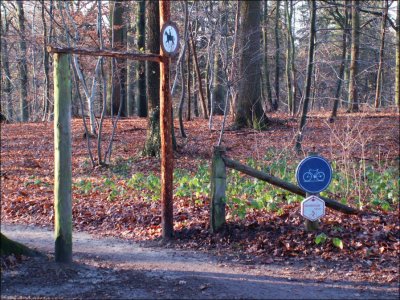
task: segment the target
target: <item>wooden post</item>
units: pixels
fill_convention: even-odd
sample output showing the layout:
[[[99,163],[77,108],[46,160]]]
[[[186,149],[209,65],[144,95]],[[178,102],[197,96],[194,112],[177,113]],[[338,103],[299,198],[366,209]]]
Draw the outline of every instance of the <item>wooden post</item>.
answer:
[[[211,193],[210,200],[211,198],[210,211],[210,229],[212,233],[217,232],[225,223],[225,214],[226,198],[225,194],[226,188],[226,168],[225,163],[222,157],[226,151],[225,147],[215,146],[213,155],[211,171]]]
[[[172,132],[172,103],[169,84],[169,58],[165,55],[160,47],[161,54],[160,73],[160,126],[161,148],[161,191],[162,213],[162,236],[164,240],[170,239],[173,235],[173,155]],[[160,0],[160,31],[164,23],[170,19],[170,2],[168,1]]]
[[[55,161],[54,170],[54,198],[55,220],[55,258],[56,262],[61,262],[68,263],[72,262],[72,207],[71,184],[72,179],[71,160],[71,87],[68,54],[55,53],[54,56],[54,157]]]

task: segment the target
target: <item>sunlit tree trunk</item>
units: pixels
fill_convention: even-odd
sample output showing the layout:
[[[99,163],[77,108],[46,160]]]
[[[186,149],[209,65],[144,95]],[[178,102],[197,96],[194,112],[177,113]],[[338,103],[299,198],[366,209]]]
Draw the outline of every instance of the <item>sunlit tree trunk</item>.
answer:
[[[264,0],[264,16],[263,20],[264,24],[263,25],[263,42],[264,54],[263,59],[264,59],[263,63],[264,77],[266,92],[267,101],[269,106],[269,109],[272,109],[273,105],[272,93],[270,79],[270,74],[268,59],[268,34],[267,36],[268,30],[268,1]]]
[[[7,12],[8,11],[4,10],[4,19],[2,19],[1,33],[2,37],[1,44],[1,53],[2,67],[4,71],[4,88],[2,94],[2,96],[6,98],[7,108],[7,120],[10,121],[12,120],[13,114],[11,98],[11,82],[12,78],[11,77],[9,59],[8,48],[8,44],[9,22]]]
[[[305,88],[304,94],[305,96],[302,109],[302,113],[299,124],[299,132],[297,133],[296,140],[295,149],[298,153],[302,151],[302,145],[303,133],[307,118],[308,109],[309,101],[310,103],[311,86],[313,70],[314,56],[315,39],[316,27],[316,1],[310,1],[310,21],[309,42],[308,57],[307,68],[307,72]]]
[[[114,108],[113,109],[114,113],[118,111],[120,106],[122,107],[121,116],[127,116],[126,109],[127,106],[126,103],[126,59],[115,59],[116,63],[114,66],[114,72],[113,89],[112,93],[113,101]],[[126,10],[127,3],[123,1],[115,1],[113,6],[112,31],[112,48],[115,50],[126,50],[126,23],[123,17],[125,8]]]
[[[135,104],[135,83],[134,85],[135,77],[135,61],[129,60],[127,62],[127,97],[126,95],[127,103],[127,116],[134,116]],[[134,51],[135,46],[134,43],[134,35],[135,27],[134,20],[130,18],[129,23],[129,27],[127,31],[127,51]],[[130,8],[131,10],[134,2],[129,2]]]
[[[29,114],[28,111],[27,92],[28,88],[28,78],[27,74],[28,70],[27,65],[27,58],[25,28],[24,22],[25,22],[24,10],[22,1],[17,1],[18,27],[19,32],[20,36],[19,43],[19,52],[18,65],[20,81],[20,121],[24,122],[28,121]]]
[[[378,68],[376,84],[375,103],[375,108],[377,108],[382,105],[381,104],[381,94],[382,84],[383,60],[384,54],[385,40],[386,26],[386,22],[388,11],[388,0],[385,0],[384,5],[382,12],[381,31],[381,40],[379,56],[379,64]]]
[[[146,77],[147,80],[146,84],[148,104],[147,136],[145,144],[144,154],[150,156],[160,156],[160,95],[159,91],[160,87],[160,67],[158,62],[147,62]],[[159,6],[158,1],[149,1],[147,4],[147,9],[146,16],[148,24],[147,41],[147,46],[150,53],[160,53],[160,39]]]
[[[47,25],[45,17],[45,3],[43,0],[41,4],[42,5],[42,9],[41,11],[42,15],[43,31],[43,64],[45,80],[43,98],[43,112],[42,121],[46,121],[45,120],[50,118],[50,88],[49,67],[50,67],[49,60],[49,54],[46,49],[49,38],[47,30]],[[51,0],[50,9],[50,15],[52,12],[52,2]]]
[[[337,116],[337,113],[339,105],[339,101],[340,93],[342,86],[342,81],[344,81],[344,77],[343,79],[346,63],[347,47],[348,23],[348,9],[346,5],[344,8],[344,15],[345,17],[343,25],[342,41],[342,45],[341,62],[339,69],[339,78],[338,78],[336,87],[334,103],[331,115],[329,119],[330,123],[331,121],[332,123]]]
[[[137,91],[137,97],[138,117],[147,117],[147,110],[146,87],[146,65],[144,61],[139,61],[137,69],[137,82],[138,86]],[[145,50],[145,1],[143,0],[138,1],[137,22],[137,47],[140,52],[144,52]]]
[[[275,54],[275,91],[276,97],[273,105],[273,109],[275,112],[278,108],[280,99],[280,68],[279,57],[280,51],[279,32],[280,10],[280,0],[276,0],[275,29],[275,47],[276,45]]]
[[[352,8],[352,32],[351,36],[352,40],[351,55],[350,71],[349,84],[349,101],[350,105],[349,110],[351,112],[357,112],[359,109],[358,91],[357,82],[358,73],[359,53],[359,34],[360,28],[359,5],[359,0],[355,0],[351,2]]]
[[[295,82],[294,57],[295,49],[293,33],[292,27],[293,11],[293,4],[292,0],[290,0],[290,7],[288,1],[285,1],[285,9],[287,32],[287,43],[286,66],[287,88],[288,106],[288,110],[291,115],[294,115],[295,111]]]
[[[241,18],[240,46],[241,52],[239,60],[240,80],[238,94],[238,98],[236,102],[235,128],[247,127],[260,129],[266,127],[268,120],[263,110],[261,102],[261,87],[260,83],[261,65],[260,28],[260,10],[261,6],[259,1],[242,1],[240,4],[240,20]]]

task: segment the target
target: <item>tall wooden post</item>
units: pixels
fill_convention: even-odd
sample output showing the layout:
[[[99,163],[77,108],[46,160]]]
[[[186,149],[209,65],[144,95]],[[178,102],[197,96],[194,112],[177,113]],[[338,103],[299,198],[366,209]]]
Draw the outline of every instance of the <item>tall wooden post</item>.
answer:
[[[172,133],[172,101],[170,93],[169,80],[169,59],[161,49],[162,62],[160,64],[160,126],[161,148],[161,191],[162,213],[162,236],[164,240],[170,239],[173,235],[173,156]],[[165,22],[169,21],[170,15],[170,1],[160,0],[160,30]]]
[[[211,190],[210,217],[210,229],[212,233],[216,232],[224,225],[226,220],[225,217],[226,195],[225,196],[226,188],[226,168],[225,163],[222,157],[226,151],[225,147],[215,146],[214,150],[211,169]]]
[[[71,160],[71,87],[68,56],[67,54],[55,53],[54,56],[54,157],[55,161],[54,172],[54,198],[55,220],[55,261],[68,263],[72,262],[72,207],[71,184],[72,179]]]

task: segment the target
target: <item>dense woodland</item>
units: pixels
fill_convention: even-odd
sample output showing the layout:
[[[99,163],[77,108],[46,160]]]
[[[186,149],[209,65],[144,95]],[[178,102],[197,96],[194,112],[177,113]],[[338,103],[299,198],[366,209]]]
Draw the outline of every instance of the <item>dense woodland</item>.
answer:
[[[175,117],[181,121],[181,135],[185,134],[183,121],[196,117],[209,118],[210,127],[213,127],[213,115],[232,115],[238,128],[246,126],[261,128],[268,125],[268,113],[277,110],[293,115],[305,115],[310,110],[330,110],[334,118],[338,109],[355,112],[366,107],[399,107],[399,8],[396,1],[327,1],[175,1],[171,3],[171,20],[177,24],[181,34],[179,56],[172,59],[171,82]],[[1,5],[1,90],[1,113],[9,122],[46,121],[52,118],[53,57],[46,50],[47,45],[97,49],[111,49],[130,52],[159,53],[159,13],[157,1],[3,1]],[[89,117],[89,130],[94,134],[104,107],[104,115],[135,116],[153,118],[158,108],[158,64],[127,60],[74,55],[70,59],[71,75],[74,79],[72,93],[72,115]],[[299,122],[300,132],[304,122]]]
[[[399,177],[400,5],[396,0],[156,1],[70,1],[1,1],[1,221],[10,228],[16,224],[54,225],[56,233],[56,262],[60,207],[64,208],[68,240],[72,241],[72,229],[144,243],[164,242],[164,246],[209,252],[226,261],[285,267],[293,263],[292,276],[317,280],[345,281],[348,286],[358,281],[360,291],[372,286],[361,298],[383,297],[372,283],[380,283],[387,293],[398,293],[398,255],[400,250]],[[319,221],[304,221],[299,204],[307,194],[297,186],[295,175],[297,164],[310,153],[322,155],[330,161],[334,173],[329,188],[320,193],[327,206],[326,215]],[[179,28],[179,52],[167,61],[160,49],[160,27],[169,4],[171,9],[170,20]],[[41,267],[20,282],[41,286],[49,280],[57,290],[59,278]],[[7,280],[1,296],[41,296],[19,288],[14,273]],[[160,88],[160,79],[169,77],[173,121],[166,132],[163,122],[172,114],[165,110],[165,89]],[[15,259],[5,258],[1,252],[0,265],[8,267],[15,264]],[[99,284],[88,298],[98,298],[106,287]],[[69,109],[69,99],[72,114],[60,113],[60,102]],[[127,56],[155,58],[151,61],[126,59]],[[98,268],[95,262],[82,255],[84,263]],[[72,242],[68,245],[68,262],[72,260]],[[68,82],[61,88],[60,72]],[[11,242],[2,235],[2,246]],[[200,293],[210,287],[201,284]],[[66,188],[58,194],[62,182]],[[158,267],[162,258],[154,258]],[[333,289],[328,299],[337,295]],[[161,297],[152,290],[153,298]],[[214,291],[213,299],[222,291]],[[61,163],[67,172],[60,172]],[[164,154],[168,143],[169,155]],[[153,282],[145,288],[153,289]]]

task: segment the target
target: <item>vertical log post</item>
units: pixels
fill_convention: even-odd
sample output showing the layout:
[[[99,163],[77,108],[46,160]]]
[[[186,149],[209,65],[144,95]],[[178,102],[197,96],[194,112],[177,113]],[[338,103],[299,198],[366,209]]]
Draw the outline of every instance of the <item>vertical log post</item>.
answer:
[[[71,160],[71,87],[68,54],[55,53],[54,56],[54,157],[55,161],[54,180],[54,198],[55,220],[55,262],[72,263],[72,207],[71,184],[72,179]]]
[[[225,212],[226,198],[225,194],[226,190],[226,168],[224,160],[222,158],[226,151],[225,147],[215,146],[214,149],[211,170],[211,193],[210,200],[211,198],[210,213],[210,229],[212,233],[217,232],[225,223]]]
[[[161,148],[161,191],[162,213],[162,236],[164,240],[170,239],[173,235],[173,155],[172,132],[172,103],[169,84],[169,59],[162,50],[160,46],[162,61],[160,64],[160,126]],[[169,21],[170,15],[170,2],[168,1],[160,0],[160,31],[165,22]]]

